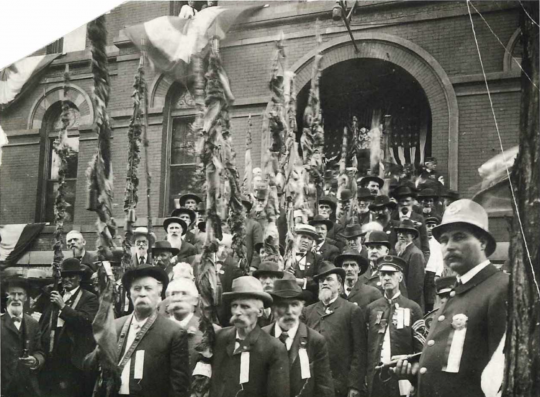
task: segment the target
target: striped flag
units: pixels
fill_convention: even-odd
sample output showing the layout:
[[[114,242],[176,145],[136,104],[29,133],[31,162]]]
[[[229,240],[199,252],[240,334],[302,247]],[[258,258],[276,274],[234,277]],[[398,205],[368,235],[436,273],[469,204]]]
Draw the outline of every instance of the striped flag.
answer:
[[[252,11],[262,8],[262,6],[228,7],[217,6],[207,8],[199,12],[194,18],[187,19],[171,16],[160,17],[138,25],[127,27],[125,32],[129,39],[141,50],[146,52],[149,58],[156,68],[180,81],[185,80],[190,74],[188,67],[192,56],[202,52],[213,38],[223,40],[231,26],[250,15]]]
[[[32,86],[31,82],[33,82],[41,76],[41,72],[53,61],[62,54],[52,54],[48,55],[28,57],[16,62],[0,71],[0,111],[6,108],[12,103],[21,96],[25,90]]]
[[[44,223],[38,223],[36,224],[12,224],[0,226],[0,262],[5,262],[5,265],[12,266],[16,265],[18,261],[30,247],[42,230],[45,225]]]

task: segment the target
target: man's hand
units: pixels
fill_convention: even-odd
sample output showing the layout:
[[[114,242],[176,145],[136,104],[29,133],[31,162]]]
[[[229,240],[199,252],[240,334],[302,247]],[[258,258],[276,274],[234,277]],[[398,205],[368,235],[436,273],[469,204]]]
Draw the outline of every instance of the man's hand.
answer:
[[[52,291],[51,294],[51,303],[56,304],[59,308],[61,311],[65,306],[65,304],[62,297],[59,293],[58,291]]]
[[[38,364],[38,360],[33,356],[29,356],[27,357],[23,357],[19,358],[19,360],[22,364],[31,369],[32,369],[36,368]]]
[[[400,358],[397,363],[395,368],[391,368],[399,379],[405,379],[411,381],[411,383],[415,384],[416,379],[419,369],[419,362],[410,363],[402,358]]]
[[[348,397],[359,397],[360,395],[360,391],[353,388],[350,388],[348,392]]]

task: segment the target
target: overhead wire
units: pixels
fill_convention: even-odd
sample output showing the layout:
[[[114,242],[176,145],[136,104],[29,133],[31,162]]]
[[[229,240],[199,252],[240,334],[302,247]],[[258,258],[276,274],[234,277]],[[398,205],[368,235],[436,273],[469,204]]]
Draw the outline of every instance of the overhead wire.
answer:
[[[518,1],[527,17],[537,26],[540,27],[540,26],[532,17],[525,8],[522,3],[521,0],[518,0]]]

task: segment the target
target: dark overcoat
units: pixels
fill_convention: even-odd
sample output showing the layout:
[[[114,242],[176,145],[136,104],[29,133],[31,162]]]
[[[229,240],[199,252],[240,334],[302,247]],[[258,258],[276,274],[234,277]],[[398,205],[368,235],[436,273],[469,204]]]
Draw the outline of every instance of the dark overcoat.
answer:
[[[413,244],[408,245],[400,256],[407,264],[403,273],[403,277],[407,288],[408,298],[414,301],[422,308],[424,307],[424,289],[425,269],[425,265],[423,253]]]

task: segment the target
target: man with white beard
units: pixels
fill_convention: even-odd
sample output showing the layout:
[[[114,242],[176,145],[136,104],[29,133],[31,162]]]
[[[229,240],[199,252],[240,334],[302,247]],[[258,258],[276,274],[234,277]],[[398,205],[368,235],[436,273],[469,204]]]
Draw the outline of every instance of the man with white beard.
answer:
[[[182,237],[187,231],[187,224],[183,220],[178,217],[170,217],[165,219],[163,226],[167,234],[167,240],[171,245],[174,248],[178,249],[179,251],[175,258],[174,263],[185,261],[189,262],[197,253],[196,248],[191,244],[183,240]]]
[[[327,342],[335,392],[336,397],[355,397],[364,395],[365,391],[366,357],[366,333],[363,312],[358,306],[345,300],[339,296],[342,290],[346,274],[342,268],[338,268],[328,262],[323,262],[315,279],[319,284],[319,302],[307,307],[304,314],[306,325],[323,335]]]
[[[76,230],[71,230],[66,236],[66,243],[68,248],[72,251],[73,257],[79,260],[81,264],[88,266],[94,273],[97,269],[97,266],[95,264],[99,259],[97,253],[86,250],[86,241],[83,236],[82,233]]]

